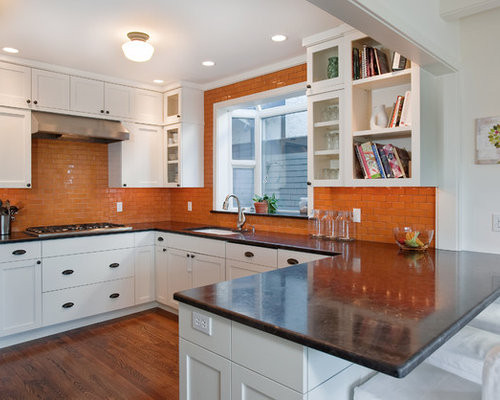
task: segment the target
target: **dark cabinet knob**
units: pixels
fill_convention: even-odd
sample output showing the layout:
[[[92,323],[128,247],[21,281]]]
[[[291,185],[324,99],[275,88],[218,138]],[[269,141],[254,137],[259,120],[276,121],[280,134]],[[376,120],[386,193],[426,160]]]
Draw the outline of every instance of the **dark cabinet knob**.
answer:
[[[37,260],[36,264],[40,265],[41,263],[41,261],[39,260]]]
[[[179,114],[177,114],[177,118],[180,118],[182,116]]]
[[[32,100],[28,99],[26,100],[27,104],[30,104],[32,102],[30,101]]]
[[[31,187],[31,184],[29,183],[28,182],[26,186],[29,188]]]
[[[307,183],[308,186],[311,186],[312,184],[309,180]]]
[[[120,264],[118,263],[113,263],[108,266],[111,268],[118,268]]]
[[[127,187],[127,183],[126,185],[124,182],[123,187]]]
[[[287,261],[288,264],[293,265],[297,264],[299,263],[297,259],[291,258],[290,257]]]
[[[191,256],[188,254],[186,254],[186,257],[189,258]]]
[[[306,86],[307,89],[310,89],[311,87],[310,83],[309,85],[308,83]]]
[[[18,256],[18,255],[22,255],[26,254],[26,250],[20,249],[18,250],[16,250],[12,252],[12,254]]]
[[[75,272],[73,270],[69,269],[67,270],[62,271],[62,274],[65,275],[71,275]]]
[[[118,293],[114,293],[110,295],[109,298],[114,299],[119,297],[121,295]]]
[[[175,185],[178,187],[180,187],[180,184]]]
[[[106,113],[107,114],[111,113],[107,110]]]
[[[104,110],[100,110],[100,113],[104,113]]]
[[[191,258],[195,258],[195,255],[193,254],[190,255]]]
[[[166,252],[168,250],[165,248],[163,248],[163,252]]]
[[[63,308],[67,309],[73,307],[74,305],[74,303],[72,302],[68,302],[64,304],[63,303],[62,308]]]
[[[249,258],[255,257],[254,256],[254,254],[252,252],[248,251],[244,253],[245,256]]]
[[[163,237],[159,237],[156,239],[160,242],[164,241],[164,238]]]
[[[36,105],[38,104],[38,101],[36,100],[35,99],[33,103]]]

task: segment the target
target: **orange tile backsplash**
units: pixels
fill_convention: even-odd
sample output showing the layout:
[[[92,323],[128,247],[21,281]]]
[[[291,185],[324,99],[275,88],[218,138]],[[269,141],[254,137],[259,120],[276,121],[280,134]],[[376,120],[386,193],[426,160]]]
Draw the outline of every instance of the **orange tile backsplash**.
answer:
[[[12,231],[20,231],[29,226],[50,225],[108,221],[120,223],[166,220],[170,218],[170,191],[166,189],[134,189],[108,188],[108,156],[106,144],[71,142],[43,139],[34,139],[32,143],[32,189],[0,189],[0,200],[10,199],[11,203],[20,206],[21,210],[12,225]],[[116,213],[116,201],[123,202],[123,213]]]
[[[301,82],[306,82],[306,64],[293,67],[205,92],[204,101],[205,113],[204,188],[168,189],[136,189],[108,188],[108,174],[107,145],[101,144],[35,139],[32,146],[32,189],[0,189],[0,199],[9,199],[14,204],[19,204],[22,209],[12,227],[17,232],[29,226],[106,221],[124,223],[172,220],[233,227],[237,216],[211,213],[213,197],[213,107],[215,103]],[[359,239],[387,242],[392,242],[392,226],[404,224],[419,224],[433,228],[435,224],[435,206],[436,188],[315,188],[315,208],[339,210],[343,209],[362,208],[362,219],[357,235]],[[307,221],[302,219],[248,216],[247,221],[259,230],[298,233],[307,233]],[[123,201],[123,213],[116,213],[116,201]],[[192,201],[193,209],[191,213],[187,211],[187,201]]]

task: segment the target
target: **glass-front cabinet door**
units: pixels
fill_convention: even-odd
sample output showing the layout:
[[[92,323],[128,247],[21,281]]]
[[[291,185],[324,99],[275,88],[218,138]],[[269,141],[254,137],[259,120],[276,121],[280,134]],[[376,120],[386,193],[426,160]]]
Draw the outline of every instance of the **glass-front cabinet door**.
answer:
[[[308,94],[315,94],[338,88],[344,85],[344,71],[343,52],[344,42],[342,38],[339,38],[315,45],[307,48],[307,82]]]
[[[165,128],[165,155],[164,159],[165,167],[165,187],[179,187],[180,185],[179,175],[180,163],[180,148],[181,144],[180,139],[180,125],[173,125]]]
[[[313,186],[338,186],[342,184],[343,180],[343,147],[344,141],[343,118],[343,108],[344,104],[343,99],[343,90],[338,90],[308,97],[308,149],[309,153],[308,178],[308,183]]]

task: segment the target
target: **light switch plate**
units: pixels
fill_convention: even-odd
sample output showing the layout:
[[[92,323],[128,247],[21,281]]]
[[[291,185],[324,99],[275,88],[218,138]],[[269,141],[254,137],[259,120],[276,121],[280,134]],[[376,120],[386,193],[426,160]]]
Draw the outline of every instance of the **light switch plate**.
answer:
[[[353,211],[353,222],[358,223],[362,222],[361,221],[361,209],[357,208],[354,208]]]
[[[495,232],[500,232],[500,214],[493,214],[492,219],[492,230]]]
[[[121,202],[117,202],[116,204],[117,208],[117,212],[122,212],[123,210],[123,203]]]
[[[197,330],[210,336],[212,335],[212,318],[210,317],[197,312],[193,312],[192,315],[192,325],[193,329]]]
[[[187,203],[187,209],[188,211],[192,211],[192,203],[193,202],[189,201]]]

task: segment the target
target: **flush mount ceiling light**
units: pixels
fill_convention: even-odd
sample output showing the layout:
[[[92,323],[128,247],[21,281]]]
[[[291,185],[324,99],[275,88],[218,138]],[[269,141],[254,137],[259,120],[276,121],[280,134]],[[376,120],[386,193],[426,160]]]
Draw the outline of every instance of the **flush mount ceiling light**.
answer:
[[[160,79],[154,79],[153,82],[159,84],[165,83],[164,82],[164,80]]]
[[[288,37],[282,34],[277,34],[271,37],[271,39],[275,42],[281,42],[286,40],[287,38]]]
[[[215,62],[213,61],[208,60],[204,61],[201,63],[203,66],[210,67],[215,65]]]
[[[15,48],[9,47],[4,47],[2,50],[5,52],[13,54],[15,54],[19,53],[19,50]]]
[[[139,32],[129,32],[127,35],[130,40],[122,45],[122,49],[126,58],[136,62],[144,62],[150,60],[154,52],[154,47],[147,42],[149,35],[145,33]]]

